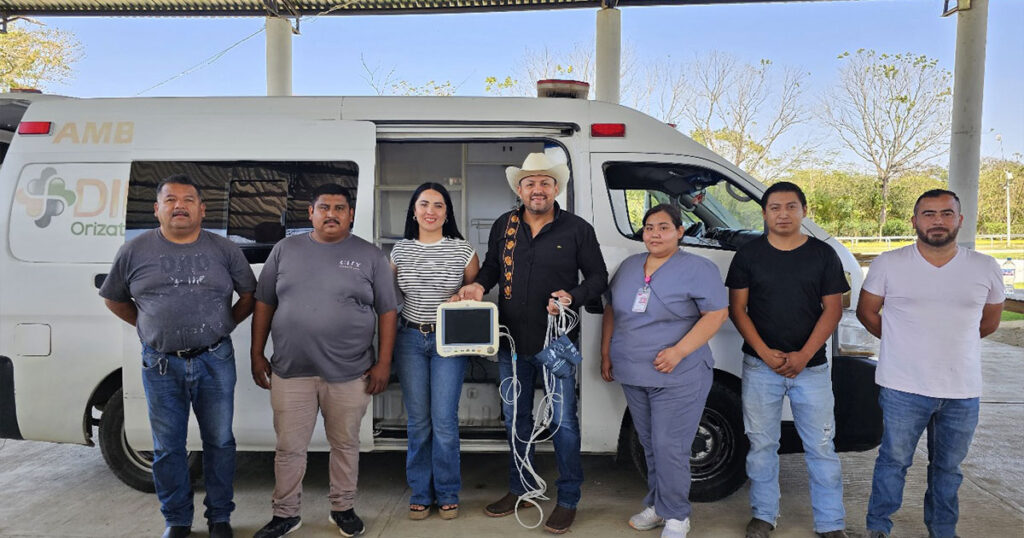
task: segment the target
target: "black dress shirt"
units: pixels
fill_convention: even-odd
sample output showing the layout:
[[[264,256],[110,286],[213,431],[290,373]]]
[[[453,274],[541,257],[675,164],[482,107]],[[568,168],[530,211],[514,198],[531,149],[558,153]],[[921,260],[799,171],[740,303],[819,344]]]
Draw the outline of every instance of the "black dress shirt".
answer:
[[[523,208],[501,215],[493,224],[490,232],[486,257],[475,281],[487,290],[499,283],[503,271],[502,258],[509,218],[514,214],[521,216],[514,249],[511,299],[506,300],[499,288],[499,321],[509,328],[519,354],[532,355],[543,349],[548,314],[546,308],[552,293],[563,289],[572,295],[571,308],[578,313],[580,307],[599,297],[607,289],[608,273],[593,227],[580,217],[560,209],[556,201],[554,208],[554,220],[546,225],[534,236],[528,224],[522,220]],[[571,340],[578,341],[578,326],[570,335]],[[581,271],[583,276],[582,282],[578,279]]]

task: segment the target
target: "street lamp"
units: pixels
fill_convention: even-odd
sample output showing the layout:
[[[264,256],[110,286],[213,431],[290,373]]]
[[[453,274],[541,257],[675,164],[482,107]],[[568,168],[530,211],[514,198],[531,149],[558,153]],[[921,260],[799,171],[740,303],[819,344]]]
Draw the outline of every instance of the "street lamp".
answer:
[[[1005,190],[1006,225],[1006,245],[1009,249],[1011,242],[1011,207],[1010,203],[1011,191],[1011,182],[1013,178],[1013,174],[1008,170],[1004,170],[1004,176],[1005,182],[1004,186]]]

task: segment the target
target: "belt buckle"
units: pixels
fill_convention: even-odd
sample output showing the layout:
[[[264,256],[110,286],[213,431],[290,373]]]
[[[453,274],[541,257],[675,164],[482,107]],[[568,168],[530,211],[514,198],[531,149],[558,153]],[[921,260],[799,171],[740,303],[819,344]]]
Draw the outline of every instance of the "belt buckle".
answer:
[[[432,329],[432,325],[430,324],[418,324],[418,330],[425,336],[429,335],[429,334],[434,331],[428,329]]]
[[[191,351],[187,349],[185,350],[179,350],[174,352],[175,356],[182,359],[188,359],[187,355]]]

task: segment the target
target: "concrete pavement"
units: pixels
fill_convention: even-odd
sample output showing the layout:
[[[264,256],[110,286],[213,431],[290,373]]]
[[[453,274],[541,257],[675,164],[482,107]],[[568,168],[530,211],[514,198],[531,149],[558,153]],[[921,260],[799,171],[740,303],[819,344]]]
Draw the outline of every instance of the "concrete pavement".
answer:
[[[163,525],[155,496],[138,492],[122,484],[108,471],[97,448],[0,439],[0,537],[159,537]],[[1020,347],[985,341],[985,388],[978,431],[964,467],[959,534],[965,538],[1024,538],[1024,353]],[[367,523],[367,537],[407,538],[434,537],[455,538],[548,536],[541,529],[523,530],[512,517],[493,519],[483,515],[481,507],[503,495],[506,454],[467,454],[463,456],[464,482],[459,519],[444,522],[435,514],[423,522],[406,519],[408,492],[404,475],[404,453],[363,454],[357,511]],[[617,465],[611,457],[585,457],[584,498],[570,536],[657,538],[658,531],[639,533],[629,528],[625,520],[639,509],[645,486],[630,465]],[[270,496],[273,486],[273,456],[267,453],[244,453],[240,454],[233,521],[238,537],[249,537],[270,518]],[[813,537],[813,527],[803,455],[782,455],[782,516],[774,538]],[[749,514],[746,486],[724,501],[694,505],[692,538],[741,536]],[[303,527],[290,537],[339,536],[328,520],[326,454],[312,454],[304,488]],[[852,537],[864,532],[864,518],[876,451],[842,454],[847,520]],[[895,537],[927,537],[922,518],[926,457],[923,439],[914,465],[909,472],[904,507],[895,517]],[[538,455],[539,465],[553,492],[556,473],[551,454]],[[201,491],[196,498],[197,525],[193,536],[206,536]],[[527,523],[536,523],[536,510],[522,514]]]

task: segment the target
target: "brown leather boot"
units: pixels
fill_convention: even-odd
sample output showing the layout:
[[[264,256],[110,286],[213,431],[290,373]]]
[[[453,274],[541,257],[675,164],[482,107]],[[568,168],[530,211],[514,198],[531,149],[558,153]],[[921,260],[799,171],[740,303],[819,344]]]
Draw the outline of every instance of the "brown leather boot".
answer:
[[[485,514],[490,517],[502,517],[507,516],[515,512],[516,503],[518,500],[519,496],[510,492],[497,501],[486,506],[484,509]],[[522,510],[534,507],[533,503],[519,502],[518,505],[519,510]]]
[[[577,510],[571,509],[556,505],[550,516],[544,526],[546,531],[556,534],[563,534],[568,532],[574,520]]]

